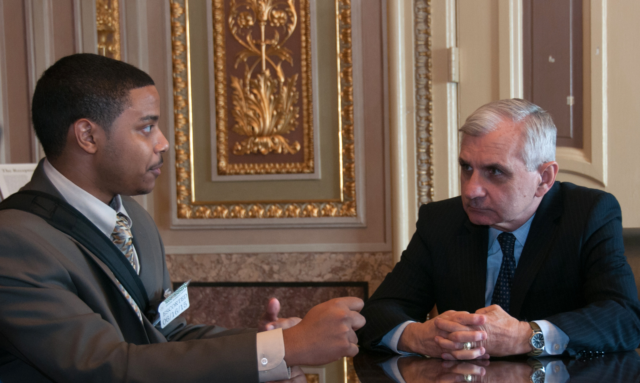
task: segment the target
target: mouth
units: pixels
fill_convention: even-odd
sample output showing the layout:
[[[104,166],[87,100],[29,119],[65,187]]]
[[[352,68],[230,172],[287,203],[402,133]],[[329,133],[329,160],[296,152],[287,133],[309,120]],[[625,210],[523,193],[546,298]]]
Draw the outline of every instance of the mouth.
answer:
[[[161,173],[161,168],[163,165],[163,161],[162,157],[161,157],[159,162],[155,165],[149,168],[149,172],[150,171],[157,176],[159,176]]]

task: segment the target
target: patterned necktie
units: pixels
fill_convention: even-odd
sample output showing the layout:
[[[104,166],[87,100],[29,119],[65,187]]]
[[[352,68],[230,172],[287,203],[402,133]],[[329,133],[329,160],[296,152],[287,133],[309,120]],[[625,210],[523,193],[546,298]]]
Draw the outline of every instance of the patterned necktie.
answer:
[[[494,290],[492,297],[492,304],[497,304],[502,307],[505,312],[509,313],[510,301],[510,295],[513,283],[513,278],[515,273],[516,265],[514,254],[515,236],[510,233],[502,233],[497,237],[503,254],[503,258],[497,281]]]
[[[134,249],[132,241],[132,236],[128,221],[124,215],[118,212],[117,217],[116,225],[112,234],[111,239],[116,246],[120,249],[131,264],[134,270],[138,273],[138,268],[134,259]],[[138,306],[122,284],[118,280],[118,286],[120,290],[134,310],[141,322],[142,322],[142,316]]]

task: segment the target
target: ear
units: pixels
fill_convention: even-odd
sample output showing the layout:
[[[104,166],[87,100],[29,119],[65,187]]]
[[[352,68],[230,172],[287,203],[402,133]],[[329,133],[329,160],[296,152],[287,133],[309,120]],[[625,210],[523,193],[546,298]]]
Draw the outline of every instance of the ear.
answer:
[[[541,165],[538,169],[539,174],[540,172],[541,179],[535,194],[538,197],[543,197],[553,185],[555,181],[559,168],[558,164],[554,161],[550,161]]]
[[[97,149],[97,141],[99,141],[99,136],[104,134],[101,127],[89,120],[83,118],[74,122],[70,130],[70,139],[74,141],[81,149],[90,154],[96,153]]]

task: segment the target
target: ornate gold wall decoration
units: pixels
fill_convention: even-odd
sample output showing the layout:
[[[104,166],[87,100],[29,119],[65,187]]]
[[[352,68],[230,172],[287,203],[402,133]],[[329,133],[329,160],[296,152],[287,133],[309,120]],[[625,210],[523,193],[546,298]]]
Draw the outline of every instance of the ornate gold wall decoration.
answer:
[[[269,174],[288,173],[314,173],[311,83],[310,20],[308,0],[233,0],[229,3],[221,0],[213,0],[214,24],[214,56],[217,86],[215,94],[216,100],[217,170],[219,175]],[[257,161],[253,163],[235,163],[230,159],[229,146],[229,113],[234,119],[233,131],[246,139],[234,143],[231,153],[236,156],[252,154],[295,154],[302,149],[303,161],[289,162]],[[229,74],[226,31],[243,48],[235,54],[233,69],[244,66],[242,78]],[[299,60],[285,44],[298,29],[301,35],[301,46],[299,62],[301,72],[287,75],[282,65],[293,67]],[[287,137],[299,124],[303,130],[303,143],[296,141],[290,143]],[[232,101],[230,112],[227,100],[227,80],[231,83]],[[302,117],[298,103],[300,95],[296,88],[299,76],[301,80]],[[225,18],[225,6],[228,6],[229,15]],[[296,11],[295,2],[299,3],[299,15]]]
[[[181,219],[234,219],[356,217],[356,181],[351,34],[351,9],[349,0],[336,0],[337,55],[339,108],[340,186],[339,198],[322,200],[298,201],[198,201],[195,196],[193,133],[191,111],[189,33],[188,0],[170,0],[172,41],[173,85],[174,108],[177,217]],[[229,174],[297,173],[313,170],[313,144],[303,145],[301,151],[305,151],[305,163],[243,164],[228,164],[227,146],[219,143],[228,138],[226,130],[219,128],[227,125],[227,97],[218,97],[227,86],[225,66],[225,51],[217,48],[224,45],[224,34],[227,27],[223,7],[226,3],[222,0],[213,0],[214,75],[216,99],[217,146],[218,170],[222,168]],[[269,63],[269,55],[258,55],[253,51],[252,55],[261,58],[250,62],[248,74],[252,75],[251,66],[274,70],[268,77],[264,69],[263,81],[257,78],[238,80],[238,87],[245,95],[247,84],[252,95],[259,99],[263,87],[271,80],[272,91],[280,92],[280,87],[288,87],[288,81],[295,81],[295,75],[286,80],[279,76],[278,63]],[[307,37],[302,39],[304,56],[302,62],[310,67],[301,73],[303,117],[307,115],[305,123],[311,126],[311,106],[310,90],[311,86],[309,24],[309,4],[307,0],[300,0],[298,20]],[[281,12],[271,13],[266,22],[286,26],[287,20],[293,19],[288,6],[297,0],[281,0],[277,2],[287,6]],[[242,10],[234,17],[234,24],[248,25],[259,20]],[[265,149],[268,153],[274,148],[255,140],[252,144],[240,145],[240,149],[254,148]],[[275,1],[259,0],[248,0],[243,3],[261,3],[274,5]],[[304,138],[305,143],[311,140],[311,129],[307,129]],[[257,52],[269,52],[269,48],[262,44]],[[295,143],[289,146],[295,150]]]
[[[119,0],[96,0],[96,19],[98,43],[98,54],[107,57],[119,60],[121,59],[120,32],[119,9]]]
[[[233,90],[233,113],[236,123],[233,129],[236,133],[250,137],[243,141],[235,143],[233,153],[239,155],[260,153],[265,155],[271,152],[296,154],[301,146],[297,141],[291,145],[284,136],[296,127],[299,114],[297,104],[299,94],[295,87],[298,77],[297,73],[288,78],[282,70],[282,62],[293,62],[292,52],[284,46],[295,30],[297,23],[297,14],[292,0],[285,1],[271,0],[232,1],[230,15],[228,19],[229,28],[233,37],[244,49],[236,54],[236,66],[242,62],[245,67],[244,80],[231,75],[231,86]],[[253,71],[259,63],[261,70],[253,79]],[[257,28],[259,33],[259,39],[253,36]],[[276,77],[271,75],[271,70],[275,71]],[[268,37],[269,31],[272,37]]]
[[[433,109],[432,74],[431,27],[431,0],[415,0],[414,7],[415,49],[415,78],[417,135],[416,139],[417,151],[417,168],[418,206],[432,201],[434,197],[434,191],[433,178],[434,174],[433,163]]]

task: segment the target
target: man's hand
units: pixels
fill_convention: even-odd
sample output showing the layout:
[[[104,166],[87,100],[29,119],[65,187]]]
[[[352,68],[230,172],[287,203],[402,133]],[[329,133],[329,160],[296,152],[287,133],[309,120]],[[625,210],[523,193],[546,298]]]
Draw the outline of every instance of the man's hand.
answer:
[[[296,317],[286,318],[277,318],[280,310],[280,304],[277,298],[271,298],[268,302],[265,311],[263,315],[260,319],[258,325],[258,332],[273,330],[279,328],[286,329],[294,326],[299,323],[302,319]]]
[[[345,356],[355,356],[358,352],[356,330],[365,325],[365,318],[358,313],[364,305],[362,299],[351,297],[333,299],[313,307],[306,315],[299,324],[283,331],[285,350],[285,360],[288,366],[303,365],[321,365],[335,361]]]
[[[283,381],[277,381],[277,382],[278,383],[307,383],[307,381],[306,377],[304,373],[300,367],[295,366],[291,368],[291,375],[290,379]],[[276,383],[276,382],[270,382],[271,383]]]
[[[487,335],[484,331],[477,328],[486,322],[484,315],[472,314],[466,312],[448,311],[435,318],[423,323],[412,323],[407,326],[402,334],[398,343],[398,351],[412,352],[433,357],[444,357],[452,351],[450,349],[441,347],[437,340],[440,339],[445,339],[449,336],[451,331],[437,327],[437,323],[443,322],[448,324],[458,332],[457,337],[465,342],[479,342],[485,340]],[[461,359],[465,359],[488,358],[483,347],[478,347],[471,350],[460,350],[456,354]]]
[[[498,305],[493,305],[477,310],[476,313],[486,318],[484,324],[478,326],[479,330],[486,332],[486,340],[476,343],[475,347],[485,349],[488,355],[499,357],[503,356],[523,354],[531,351],[532,349],[529,343],[529,338],[531,334],[531,328],[527,322],[521,322],[508,314]],[[466,355],[465,350],[461,350],[464,342],[468,342],[466,334],[467,330],[458,324],[448,321],[436,322],[438,329],[451,333],[446,337],[438,338],[437,342],[440,347],[448,351],[442,357],[446,359],[461,359],[460,356]]]

